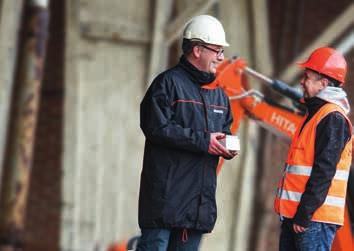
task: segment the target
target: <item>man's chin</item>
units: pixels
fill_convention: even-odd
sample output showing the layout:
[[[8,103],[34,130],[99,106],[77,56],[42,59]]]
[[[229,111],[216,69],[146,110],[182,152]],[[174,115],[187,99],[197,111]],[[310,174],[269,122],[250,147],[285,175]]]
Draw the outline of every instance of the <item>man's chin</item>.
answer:
[[[221,64],[218,63],[212,63],[210,67],[210,72],[215,74],[219,65]]]
[[[210,73],[215,74],[216,74],[217,68],[217,66],[213,67],[210,68]]]
[[[303,96],[305,100],[311,99],[312,98],[316,96],[305,95]]]

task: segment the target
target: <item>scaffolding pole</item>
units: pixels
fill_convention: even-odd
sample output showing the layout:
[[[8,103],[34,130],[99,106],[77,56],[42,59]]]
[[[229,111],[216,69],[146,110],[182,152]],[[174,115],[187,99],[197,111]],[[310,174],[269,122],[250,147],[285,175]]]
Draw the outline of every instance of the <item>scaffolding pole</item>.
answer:
[[[49,0],[32,0],[25,6],[24,25],[23,47],[21,48],[18,63],[18,74],[17,78],[18,84],[16,90],[17,95],[13,103],[14,107],[13,120],[12,126],[9,130],[8,150],[5,158],[3,186],[2,190],[0,214],[0,251],[18,251],[23,250],[25,227],[26,204],[30,181],[30,176],[35,138],[35,134],[39,108],[41,85],[47,44],[49,17]]]

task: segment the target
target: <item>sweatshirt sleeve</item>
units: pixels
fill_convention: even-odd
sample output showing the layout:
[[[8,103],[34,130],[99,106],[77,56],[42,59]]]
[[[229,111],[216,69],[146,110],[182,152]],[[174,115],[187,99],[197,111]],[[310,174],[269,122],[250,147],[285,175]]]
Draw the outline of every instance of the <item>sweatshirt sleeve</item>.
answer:
[[[350,138],[350,131],[346,119],[338,112],[334,112],[329,114],[321,120],[316,129],[315,156],[312,172],[310,177],[306,185],[305,190],[302,196],[294,218],[294,223],[307,228],[314,213],[325,201],[332,180],[336,172],[336,166],[340,159],[341,154],[346,144]]]
[[[194,152],[207,152],[210,139],[210,133],[202,131],[197,131],[190,128],[186,128],[177,123],[173,119],[173,115],[174,113],[171,106],[171,91],[168,87],[171,80],[167,79],[164,75],[159,75],[151,85],[141,103],[140,108],[140,126],[146,138],[153,143],[163,145],[167,147],[173,147]]]

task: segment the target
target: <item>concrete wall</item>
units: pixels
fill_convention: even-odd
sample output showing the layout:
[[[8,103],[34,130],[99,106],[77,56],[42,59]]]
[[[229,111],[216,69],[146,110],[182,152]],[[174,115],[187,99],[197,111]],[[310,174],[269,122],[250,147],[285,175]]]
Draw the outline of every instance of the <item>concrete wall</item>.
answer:
[[[103,246],[118,239],[128,237],[138,233],[137,216],[137,204],[139,181],[142,160],[143,138],[139,128],[139,104],[144,91],[148,52],[146,43],[138,40],[140,32],[149,31],[149,15],[150,1],[125,1],[81,1],[77,3],[68,0],[67,32],[66,82],[64,154],[63,159],[64,167],[64,209],[61,248],[65,250],[92,250],[96,246]],[[123,40],[119,40],[119,34],[128,34],[132,30],[136,36]],[[102,35],[101,31],[109,31]]]

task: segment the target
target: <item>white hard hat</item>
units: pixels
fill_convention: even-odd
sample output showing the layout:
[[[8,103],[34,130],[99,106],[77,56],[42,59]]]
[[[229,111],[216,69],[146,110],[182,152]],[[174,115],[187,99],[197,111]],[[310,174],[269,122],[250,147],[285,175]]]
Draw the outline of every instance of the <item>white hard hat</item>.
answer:
[[[201,40],[206,43],[211,44],[222,46],[230,46],[226,41],[225,36],[225,32],[221,23],[215,18],[209,15],[200,15],[193,18],[186,23],[183,34],[183,38],[188,39],[192,39]]]

